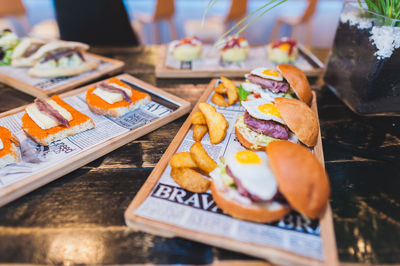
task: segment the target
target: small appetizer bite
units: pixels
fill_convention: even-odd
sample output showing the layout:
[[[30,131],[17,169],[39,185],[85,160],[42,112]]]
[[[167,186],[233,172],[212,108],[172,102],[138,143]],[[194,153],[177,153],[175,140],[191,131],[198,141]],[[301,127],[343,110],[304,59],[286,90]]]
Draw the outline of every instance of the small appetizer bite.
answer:
[[[26,37],[16,46],[12,55],[12,60],[11,65],[14,67],[30,67],[34,65],[35,63],[34,56],[33,56],[39,49],[41,47],[45,44],[46,44],[46,41],[42,39]]]
[[[68,76],[74,76],[89,71],[98,67],[98,62],[93,60],[86,59],[83,53],[90,47],[85,44],[77,42],[53,41],[42,46],[32,57],[35,62],[34,66],[28,72],[30,76],[46,78]]]
[[[278,64],[289,63],[296,61],[298,57],[298,52],[297,41],[293,39],[283,38],[281,40],[272,42],[273,43],[268,44],[266,48],[267,50],[267,56],[269,60]]]
[[[150,96],[146,93],[131,89],[128,85],[116,78],[112,78],[106,82],[101,83],[89,89],[86,94],[86,101],[91,111],[97,114],[112,117],[120,117],[150,102],[151,100]]]
[[[179,41],[175,41],[171,43],[172,47],[172,53],[175,58],[180,61],[192,61],[199,58],[201,54],[202,50],[202,44],[200,40],[196,37],[185,37]]]
[[[248,56],[249,49],[249,45],[246,39],[242,37],[236,36],[229,36],[225,41],[225,45],[221,48],[222,54],[222,58],[224,61],[231,62],[238,62],[246,60]]]
[[[18,45],[19,41],[17,35],[10,30],[8,29],[4,29],[0,35],[0,65],[11,65],[12,55],[15,47]]]
[[[316,144],[319,131],[319,125],[317,117],[313,111],[305,104],[297,99],[275,98],[274,103],[261,98],[250,101],[241,101],[242,105],[245,109],[245,114],[239,116],[235,124],[235,131],[236,137],[241,144],[248,149],[256,151],[265,149],[271,142],[278,140],[288,140],[297,143],[299,141],[310,147]]]
[[[29,105],[25,109],[25,113],[22,118],[22,128],[27,135],[30,138],[40,145],[47,146],[54,142],[90,129],[95,127],[93,120],[89,117],[85,115],[63,101],[58,95],[55,95],[50,98],[45,100],[39,99],[35,99],[34,103]]]
[[[310,85],[305,74],[298,68],[292,65],[282,64],[277,66],[278,71],[265,68],[262,67],[254,69],[248,74],[246,76],[247,82],[241,84],[243,89],[250,93],[250,99],[259,98],[263,98],[272,101],[275,97],[295,98],[304,102],[308,105],[310,105],[312,100],[312,94]]]
[[[277,221],[282,218],[292,209],[311,219],[319,217],[325,209],[329,198],[330,188],[328,178],[323,167],[317,159],[306,147],[286,141],[278,141],[270,144],[265,152],[255,152],[247,150],[227,155],[226,160],[222,159],[217,168],[209,174],[212,178],[211,187],[212,195],[215,202],[224,212],[235,218],[261,223]]]
[[[2,168],[10,164],[16,163],[20,161],[20,157],[18,148],[16,148],[20,145],[19,141],[7,128],[0,126],[0,168]]]

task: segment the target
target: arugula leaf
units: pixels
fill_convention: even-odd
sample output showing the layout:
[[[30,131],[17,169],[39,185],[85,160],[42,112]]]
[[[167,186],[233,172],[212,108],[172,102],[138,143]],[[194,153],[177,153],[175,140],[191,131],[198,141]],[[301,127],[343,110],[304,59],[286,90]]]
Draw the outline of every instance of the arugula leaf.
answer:
[[[250,92],[246,91],[242,86],[241,84],[238,88],[238,94],[241,101],[247,100],[246,99],[250,94]]]

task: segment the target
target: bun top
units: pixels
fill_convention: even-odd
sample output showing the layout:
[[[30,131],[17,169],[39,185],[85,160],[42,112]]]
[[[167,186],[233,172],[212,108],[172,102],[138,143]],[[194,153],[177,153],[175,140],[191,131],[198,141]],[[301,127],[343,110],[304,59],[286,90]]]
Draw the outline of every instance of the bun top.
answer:
[[[47,54],[52,53],[60,52],[62,51],[71,50],[86,51],[90,47],[86,44],[78,42],[60,41],[53,41],[51,42],[46,44],[39,48],[39,50],[31,57],[35,60],[38,60],[46,56]]]
[[[318,138],[319,130],[319,124],[318,119],[316,115],[311,109],[311,108],[304,103],[298,100],[278,97],[273,101],[276,107],[280,113],[284,121],[291,131],[295,133],[299,140],[306,145],[310,147],[315,146]]]
[[[27,49],[32,45],[42,45],[46,43],[46,41],[42,39],[38,38],[35,38],[27,37],[23,39],[22,40],[16,47],[13,52],[12,57],[14,59],[20,57],[22,57]]]
[[[277,179],[279,191],[284,195],[292,208],[298,211],[302,214],[310,218],[317,218],[324,210],[329,198],[330,190],[329,181],[323,166],[311,152],[309,149],[301,145],[292,143],[288,141],[274,141],[268,145],[266,151],[269,158],[269,164]]]
[[[311,88],[306,76],[303,71],[296,67],[292,65],[286,64],[281,64],[277,66],[278,69],[282,75],[288,82],[293,89],[300,100],[304,102],[308,105],[310,106],[313,95],[312,96]]]

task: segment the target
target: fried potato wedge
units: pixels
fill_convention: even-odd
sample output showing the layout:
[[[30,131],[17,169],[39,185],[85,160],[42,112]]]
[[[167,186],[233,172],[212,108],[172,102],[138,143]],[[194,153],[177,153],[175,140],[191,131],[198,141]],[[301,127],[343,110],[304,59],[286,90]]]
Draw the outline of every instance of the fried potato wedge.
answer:
[[[193,139],[196,141],[201,141],[204,136],[208,131],[208,129],[206,125],[201,125],[195,124],[193,127]]]
[[[198,111],[196,113],[195,111],[191,117],[191,123],[193,124],[206,125],[206,121],[202,112]]]
[[[223,94],[227,93],[227,90],[223,83],[218,84],[215,88],[214,86],[214,90],[216,93]]]
[[[197,105],[203,114],[205,118],[207,125],[210,137],[210,140],[211,144],[217,144],[223,141],[226,135],[227,130],[229,125],[227,121],[224,116],[220,113],[216,111],[215,107],[207,103],[203,102],[202,102]]]
[[[214,92],[213,97],[212,95],[211,101],[215,104],[220,106],[225,107],[229,106],[228,102],[226,102],[225,98],[221,94]]]
[[[171,167],[176,168],[184,168],[182,167],[189,168],[196,168],[197,166],[196,162],[193,159],[190,153],[191,152],[181,152],[173,155],[169,163]]]
[[[207,152],[202,145],[201,142],[195,142],[192,146],[190,150],[190,153],[198,168],[199,168],[208,174],[212,171],[217,167],[217,163],[209,156]]]
[[[222,76],[221,75],[221,79],[224,86],[227,90],[228,104],[231,105],[235,104],[238,100],[239,96],[238,95],[238,90],[235,85],[232,81]]]
[[[187,190],[193,192],[197,193],[201,193],[205,192],[209,189],[210,185],[211,182],[207,179],[197,172],[189,168],[172,168],[171,172],[171,176],[178,185]]]

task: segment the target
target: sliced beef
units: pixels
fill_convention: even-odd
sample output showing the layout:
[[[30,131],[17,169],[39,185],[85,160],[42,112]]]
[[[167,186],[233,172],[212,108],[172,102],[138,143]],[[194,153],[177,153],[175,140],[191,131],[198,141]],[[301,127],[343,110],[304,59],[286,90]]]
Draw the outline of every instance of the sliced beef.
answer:
[[[289,138],[289,129],[285,126],[277,122],[269,120],[261,120],[253,117],[246,111],[245,110],[244,119],[244,123],[245,123],[247,127],[256,132],[262,134],[275,138],[288,140]]]
[[[282,92],[286,92],[288,91],[290,87],[288,83],[284,81],[278,81],[262,78],[258,76],[254,75],[248,75],[247,78],[250,82],[256,84],[260,86],[264,89],[267,89],[272,91],[276,93]]]

